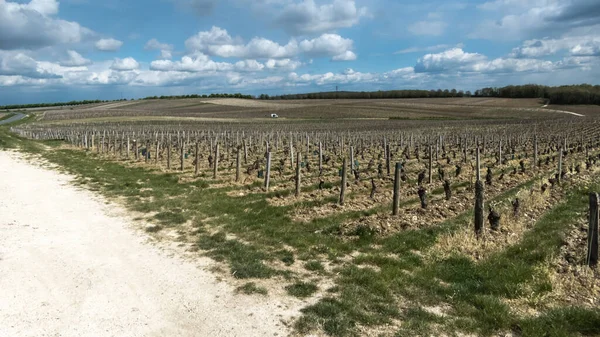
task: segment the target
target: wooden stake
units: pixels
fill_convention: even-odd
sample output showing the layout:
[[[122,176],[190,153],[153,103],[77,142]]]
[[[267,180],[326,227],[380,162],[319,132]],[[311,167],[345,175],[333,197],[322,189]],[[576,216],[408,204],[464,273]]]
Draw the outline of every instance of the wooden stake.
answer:
[[[431,184],[432,184],[433,168],[433,158],[432,145],[429,145],[429,170],[428,183]]]
[[[484,188],[483,184],[481,180],[477,180],[475,186],[475,201],[474,218],[475,232],[477,236],[480,236],[482,232],[484,224]]]
[[[267,192],[269,191],[270,180],[271,162],[271,152],[267,152],[267,161],[266,168],[265,181],[264,186]]]
[[[295,189],[295,195],[297,198],[300,194],[301,190],[301,162],[302,158],[301,153],[297,153],[296,168],[296,177],[295,184],[296,182]]]
[[[238,149],[236,159],[236,182],[239,182],[240,180],[241,162],[241,153],[240,149]]]
[[[184,171],[184,152],[185,144],[183,139],[181,139],[180,148],[180,170],[183,171]]]
[[[536,134],[534,137],[534,166],[537,167],[538,163],[538,139]]]
[[[591,267],[597,265],[598,261],[598,235],[600,214],[599,213],[599,198],[597,193],[590,193],[590,211],[589,224],[587,245],[587,249],[586,264]]]
[[[390,165],[391,165],[390,161],[391,157],[390,152],[390,145],[387,143],[386,142],[385,148],[386,166],[386,170],[388,177],[391,173],[391,169]]]
[[[344,157],[343,161],[341,185],[340,193],[339,204],[342,205],[344,204],[346,187],[347,171],[346,173],[347,167],[347,159],[348,158]]]
[[[172,146],[171,137],[169,136],[167,147],[167,169],[170,170],[171,168],[171,156]]]
[[[323,171],[322,170],[323,163],[322,146],[322,142],[319,142],[319,158],[318,162],[319,168],[319,172]]]
[[[398,215],[399,211],[400,195],[400,181],[401,167],[401,163],[396,163],[395,168],[394,186],[393,195],[393,215]]]
[[[558,170],[558,174],[557,179],[558,183],[560,183],[562,178],[562,170],[563,152],[563,148],[560,149],[559,157]]]
[[[218,174],[219,155],[219,144],[218,142],[215,146],[215,153],[214,166],[213,179],[216,179]]]
[[[199,142],[197,141],[195,145],[195,166],[194,175],[197,176],[198,176],[199,172],[199,166],[200,162],[199,155]]]

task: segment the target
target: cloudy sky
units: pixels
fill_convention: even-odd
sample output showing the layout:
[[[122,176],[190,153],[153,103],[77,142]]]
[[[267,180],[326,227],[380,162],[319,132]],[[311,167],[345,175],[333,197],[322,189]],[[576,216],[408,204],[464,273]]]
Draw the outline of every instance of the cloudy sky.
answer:
[[[173,95],[197,93],[229,92],[281,94],[315,91],[343,90],[430,89],[453,89],[472,90],[485,86],[532,83],[549,84],[600,83],[600,0],[432,0],[130,0],[61,0],[0,1],[0,104],[96,99],[138,98],[153,95]]]

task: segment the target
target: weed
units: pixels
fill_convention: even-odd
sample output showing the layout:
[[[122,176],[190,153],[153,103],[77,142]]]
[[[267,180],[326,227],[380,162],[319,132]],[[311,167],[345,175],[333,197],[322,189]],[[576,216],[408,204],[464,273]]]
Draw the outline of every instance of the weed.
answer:
[[[314,283],[300,282],[296,282],[296,283],[286,286],[285,288],[288,293],[289,294],[296,297],[303,298],[308,297],[315,293],[318,289],[317,285],[313,284]]]
[[[236,292],[242,293],[248,295],[254,294],[267,295],[268,293],[267,289],[263,287],[258,286],[253,282],[248,282],[243,285],[236,288]]]

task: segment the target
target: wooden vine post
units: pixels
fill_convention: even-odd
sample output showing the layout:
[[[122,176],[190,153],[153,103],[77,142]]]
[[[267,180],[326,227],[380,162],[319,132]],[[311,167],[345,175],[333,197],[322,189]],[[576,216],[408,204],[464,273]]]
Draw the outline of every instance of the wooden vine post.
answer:
[[[477,178],[475,186],[475,201],[474,218],[475,232],[478,237],[481,235],[483,229],[484,221],[484,186],[481,180],[480,171],[480,159],[479,148],[477,148],[476,157],[476,161],[477,171],[476,176]]]
[[[354,172],[355,168],[354,159],[354,147],[352,146],[350,146],[350,164],[351,172]]]
[[[428,183],[431,184],[432,184],[433,180],[432,181],[433,173],[433,155],[432,146],[430,143],[429,148],[429,170]]]
[[[591,267],[596,266],[598,262],[598,234],[600,218],[599,207],[599,198],[597,193],[590,193],[590,207],[589,224],[587,245],[587,249],[586,264]]]
[[[390,168],[391,163],[390,162],[391,158],[390,147],[389,143],[386,143],[385,148],[386,167],[387,176],[389,176],[391,172],[391,166]]]
[[[302,157],[300,151],[298,154],[297,152],[296,168],[295,187],[295,195],[297,198],[300,194],[301,190],[301,163]]]
[[[216,179],[218,174],[219,158],[219,144],[218,142],[215,146],[215,153],[214,166],[213,175],[213,179]]]
[[[182,138],[180,145],[180,170],[183,171],[184,171],[184,150],[185,146],[184,141]]]
[[[170,137],[169,138],[169,139],[167,147],[167,169],[170,170],[171,168],[171,159],[172,143]]]
[[[347,179],[347,158],[345,157],[344,156],[342,169],[341,186],[340,193],[339,204],[342,205],[344,204],[346,187]]]
[[[323,171],[322,170],[323,155],[322,152],[322,142],[319,142],[319,159],[318,157],[319,172]]]
[[[290,138],[289,150],[290,156],[290,168],[293,169],[294,169],[294,151],[293,144]]]
[[[199,172],[199,165],[200,161],[199,156],[199,142],[196,142],[195,147],[195,160],[194,165],[195,163],[194,175],[197,176],[198,176]]]
[[[156,144],[156,149],[155,160],[155,164],[158,164],[159,160],[160,143],[160,141],[157,141]]]
[[[239,182],[240,180],[241,162],[241,153],[240,149],[238,149],[236,159],[236,182]]]
[[[499,145],[498,164],[501,165],[502,165],[502,139],[500,136]]]
[[[267,192],[269,191],[270,180],[271,162],[271,152],[267,152],[267,158],[266,169],[264,186]]]
[[[562,165],[564,148],[562,148],[560,149],[558,167],[557,182],[560,183],[562,178]]]
[[[538,140],[537,133],[534,137],[534,166],[537,167],[538,165]]]
[[[394,184],[393,199],[393,215],[398,215],[399,213],[400,195],[400,190],[401,168],[401,163],[396,163],[395,168]]]

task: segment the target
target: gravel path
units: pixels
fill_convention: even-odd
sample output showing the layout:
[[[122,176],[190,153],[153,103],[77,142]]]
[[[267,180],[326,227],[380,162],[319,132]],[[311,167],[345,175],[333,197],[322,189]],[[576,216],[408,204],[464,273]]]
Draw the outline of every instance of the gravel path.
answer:
[[[0,337],[51,336],[282,336],[289,333],[281,321],[297,315],[299,302],[285,302],[275,297],[236,295],[229,284],[217,281],[214,275],[205,269],[211,265],[209,259],[193,262],[167,255],[166,251],[148,243],[144,233],[135,230],[124,211],[89,192],[72,186],[69,176],[31,164],[18,153],[0,151]]]

